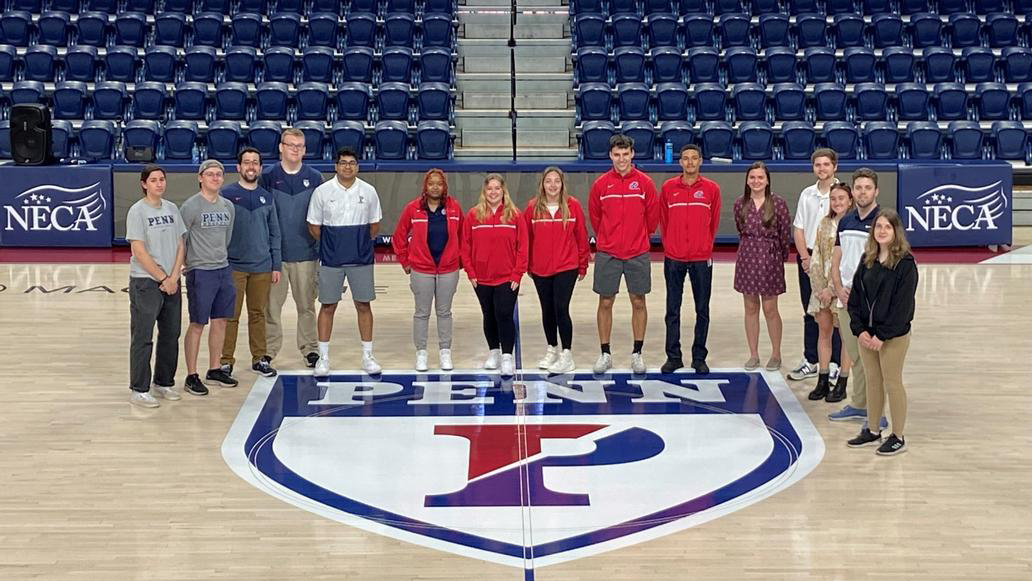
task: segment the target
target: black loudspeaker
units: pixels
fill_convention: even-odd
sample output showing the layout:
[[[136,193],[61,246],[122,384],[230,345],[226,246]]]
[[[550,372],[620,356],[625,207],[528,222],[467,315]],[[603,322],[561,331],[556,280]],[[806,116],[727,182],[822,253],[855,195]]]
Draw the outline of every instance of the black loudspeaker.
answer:
[[[10,115],[10,135],[12,158],[17,165],[42,165],[50,162],[52,147],[51,118],[49,109],[44,105],[38,104],[19,104],[11,106]]]

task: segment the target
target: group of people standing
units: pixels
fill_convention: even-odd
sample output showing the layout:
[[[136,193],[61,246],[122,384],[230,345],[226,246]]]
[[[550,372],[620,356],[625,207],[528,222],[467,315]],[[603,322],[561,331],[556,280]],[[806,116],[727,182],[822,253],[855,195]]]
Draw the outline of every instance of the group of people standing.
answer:
[[[190,321],[185,340],[188,374],[184,388],[193,395],[206,395],[205,383],[232,387],[238,323],[246,297],[252,370],[265,377],[277,374],[270,364],[283,345],[281,312],[289,287],[298,310],[297,349],[317,377],[330,374],[329,346],[334,314],[346,282],[351,288],[362,344],[362,370],[373,375],[381,370],[373,354],[373,245],[382,215],[377,190],[359,178],[357,154],[344,148],[335,155],[335,177],[323,183],[319,172],[303,164],[304,135],[289,128],[281,134],[280,161],[262,171],[259,152],[247,147],[238,154],[238,183],[223,187],[224,167],[211,159],[199,166],[200,191],[179,209],[164,198],[165,171],[151,164],[140,174],[144,197],[129,210],[126,236],[132,247],[130,296],[132,320],[130,358],[131,402],[147,407],[159,405],[150,392],[154,326],[159,327],[152,390],[163,399],[180,399],[174,385],[180,327],[180,275],[186,271]],[[611,169],[597,178],[589,191],[587,216],[559,168],[549,167],[540,176],[537,192],[522,211],[516,206],[501,174],[486,175],[477,202],[466,213],[449,193],[447,176],[440,168],[425,172],[420,194],[403,208],[392,237],[393,250],[409,279],[414,299],[413,332],[416,371],[429,370],[428,337],[430,313],[436,313],[440,370],[452,370],[452,301],[463,269],[480,303],[488,355],[482,367],[513,375],[516,328],[513,313],[523,276],[529,272],[539,299],[546,342],[538,367],[553,373],[573,372],[571,301],[575,285],[587,275],[590,254],[586,220],[590,220],[597,239],[592,289],[599,296],[596,314],[600,353],[592,369],[600,375],[614,366],[610,340],[615,299],[624,278],[631,306],[631,371],[646,372],[642,353],[648,316],[645,296],[651,292],[650,235],[659,227],[664,253],[666,360],[660,369],[667,374],[685,366],[681,346],[681,308],[686,277],[692,290],[696,318],[689,363],[696,373],[707,373],[713,245],[721,217],[720,186],[701,175],[701,149],[687,144],[678,154],[682,174],[666,181],[657,193],[653,180],[633,165],[633,140],[620,134],[610,140]],[[782,328],[777,298],[786,291],[784,265],[794,243],[804,314],[804,358],[789,379],[819,378],[808,399],[845,400],[849,376],[854,377],[849,404],[828,416],[833,420],[868,419],[850,447],[880,443],[878,454],[903,452],[906,400],[901,375],[913,312],[918,273],[897,214],[877,206],[878,175],[867,168],[855,171],[851,186],[836,181],[837,156],[831,149],[818,149],[811,158],[817,182],[801,193],[794,221],[783,198],[772,192],[770,170],[760,161],[747,169],[743,194],[734,201],[733,213],[739,241],[733,288],[743,295],[749,371],[759,368],[759,313],[763,312],[771,344],[766,370],[780,370]],[[209,324],[209,363],[203,383],[196,367],[203,327]],[[892,420],[892,434],[882,442],[883,408],[887,393]]]

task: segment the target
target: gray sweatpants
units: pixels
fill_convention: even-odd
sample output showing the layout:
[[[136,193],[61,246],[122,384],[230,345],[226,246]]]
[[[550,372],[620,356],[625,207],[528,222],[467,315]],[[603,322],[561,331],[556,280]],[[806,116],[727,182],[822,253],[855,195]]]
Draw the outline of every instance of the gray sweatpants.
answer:
[[[179,352],[179,341],[181,329],[182,291],[169,296],[160,290],[159,283],[149,278],[132,277],[129,284],[130,314],[130,387],[135,391],[148,392],[152,381],[151,358],[154,351],[154,328],[157,324],[157,343],[153,379],[156,384],[172,387],[177,367]]]
[[[437,318],[437,326],[439,349],[450,349],[452,341],[452,301],[457,288],[460,271],[457,270],[449,273],[433,275],[420,273],[413,271],[410,275],[410,285],[415,301],[415,311],[413,317],[413,340],[417,350],[425,350],[427,346],[431,306],[435,307]]]

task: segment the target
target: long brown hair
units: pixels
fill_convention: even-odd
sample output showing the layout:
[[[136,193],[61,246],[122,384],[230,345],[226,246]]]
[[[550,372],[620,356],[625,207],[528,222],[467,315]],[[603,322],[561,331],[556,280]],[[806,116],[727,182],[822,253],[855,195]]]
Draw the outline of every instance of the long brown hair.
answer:
[[[880,246],[875,237],[875,230],[878,220],[884,218],[893,227],[894,237],[888,248],[888,256],[883,266],[893,270],[903,257],[910,253],[911,247],[906,238],[904,229],[900,218],[896,211],[888,208],[882,208],[872,224],[868,239],[865,246],[864,263],[870,269],[879,258]]]
[[[486,199],[486,188],[489,182],[493,180],[498,181],[501,186],[503,195],[501,204],[503,208],[502,219],[502,223],[507,223],[512,221],[518,212],[518,210],[512,200],[504,178],[499,173],[491,173],[486,175],[482,185],[478,202],[475,206],[477,220],[483,222],[491,212]]]
[[[570,215],[568,200],[568,194],[566,188],[565,175],[558,167],[550,166],[543,171],[540,177],[538,187],[538,193],[535,199],[535,203],[534,218],[545,218],[550,217],[547,207],[547,198],[544,187],[544,179],[551,173],[556,173],[560,179],[561,185],[558,204],[564,227],[566,225]]]
[[[438,168],[430,168],[424,175],[421,188],[421,206],[425,209],[429,209],[427,198],[427,194],[428,182],[431,176],[437,175],[441,178],[443,185],[441,200],[441,205],[444,206],[448,195],[448,183],[446,175],[444,171]]]
[[[764,200],[762,208],[761,207],[763,226],[768,229],[774,221],[774,215],[773,196],[771,190],[770,172],[766,165],[760,161],[755,161],[748,169],[746,173],[746,180],[742,199],[743,201],[740,211],[740,216],[743,223],[747,220],[751,202],[751,192],[748,183],[748,176],[750,172],[756,169],[761,169],[765,172],[767,180],[767,185],[765,189]]]
[[[830,219],[840,218],[847,213],[855,208],[855,201],[850,186],[841,182],[836,182],[831,187],[829,191],[829,197],[831,191],[838,189],[846,192],[850,203],[848,208],[842,213],[837,216],[832,208],[829,199],[829,208],[827,216]]]

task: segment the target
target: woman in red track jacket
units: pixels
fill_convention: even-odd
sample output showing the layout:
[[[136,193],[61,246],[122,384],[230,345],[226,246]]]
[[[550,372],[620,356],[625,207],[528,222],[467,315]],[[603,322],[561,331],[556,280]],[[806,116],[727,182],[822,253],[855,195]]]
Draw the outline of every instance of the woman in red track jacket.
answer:
[[[528,264],[528,241],[526,224],[512,201],[502,176],[493,172],[485,177],[478,203],[469,211],[463,224],[462,263],[478,297],[484,318],[484,334],[491,352],[484,364],[484,369],[501,369],[502,375],[512,375],[514,371],[513,353],[515,342],[515,328],[513,313],[520,283]]]
[[[575,283],[586,275],[589,258],[589,248],[584,214],[580,203],[566,192],[564,173],[556,167],[548,167],[542,174],[536,197],[529,202],[523,216],[527,224],[530,244],[529,269],[537,291],[542,310],[542,320],[548,345],[545,354],[538,363],[538,367],[554,373],[568,373],[575,368],[571,351],[573,331],[569,308]],[[558,349],[561,338],[562,350]]]
[[[459,203],[449,196],[446,176],[441,169],[430,169],[424,176],[421,195],[407,204],[399,217],[392,239],[393,249],[402,267],[410,277],[410,286],[414,295],[413,335],[416,351],[416,371],[428,371],[427,341],[431,306],[436,305],[440,368],[447,371],[453,368],[451,352],[452,332],[452,303],[459,277],[463,214]]]

